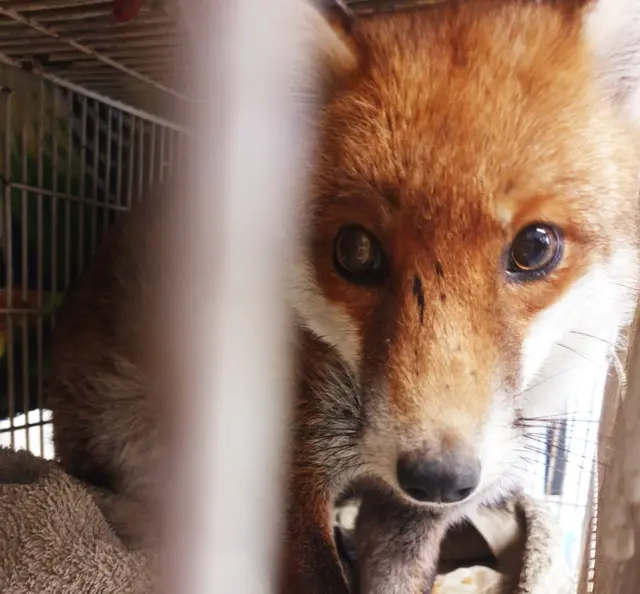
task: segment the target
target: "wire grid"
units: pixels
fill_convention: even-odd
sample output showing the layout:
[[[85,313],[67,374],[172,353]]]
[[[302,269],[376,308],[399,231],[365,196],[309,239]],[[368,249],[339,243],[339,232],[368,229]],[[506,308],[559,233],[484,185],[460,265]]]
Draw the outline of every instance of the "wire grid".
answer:
[[[126,23],[117,22],[113,13],[113,0],[1,0],[0,5],[0,63],[36,70],[53,81],[74,84],[115,101],[135,106],[146,111],[156,111],[189,101],[187,95],[178,90],[178,82],[188,69],[178,66],[186,36],[180,14],[169,0],[143,2],[137,17]]]
[[[570,395],[566,413],[548,419],[541,426],[540,438],[536,442],[536,451],[528,451],[525,455],[526,467],[531,476],[525,490],[532,496],[546,503],[559,523],[564,559],[569,570],[575,578],[577,588],[585,547],[584,539],[590,536],[584,525],[590,520],[590,513],[593,508],[593,492],[598,483],[597,443],[604,388],[600,381],[594,381],[590,392],[577,391]],[[593,577],[589,572],[588,579]]]
[[[0,67],[1,172],[2,190],[2,247],[0,307],[1,324],[0,395],[0,435],[0,445],[29,449],[39,456],[52,457],[50,418],[44,399],[44,380],[48,363],[48,338],[55,321],[55,310],[69,284],[82,272],[113,222],[136,201],[140,200],[149,186],[170,176],[185,146],[183,130],[178,127],[121,111],[94,98],[58,86],[36,75]]]

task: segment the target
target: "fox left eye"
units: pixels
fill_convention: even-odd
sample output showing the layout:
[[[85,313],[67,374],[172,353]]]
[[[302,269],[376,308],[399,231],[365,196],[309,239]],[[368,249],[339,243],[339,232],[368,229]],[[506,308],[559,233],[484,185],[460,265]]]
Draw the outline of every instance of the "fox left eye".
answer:
[[[553,226],[541,223],[534,223],[520,230],[512,242],[508,252],[507,269],[508,274],[518,280],[526,281],[543,277],[554,269],[559,263],[562,257],[563,247],[563,238],[560,230]]]
[[[351,283],[363,285],[378,285],[383,284],[387,277],[388,270],[386,257],[377,238],[367,230],[359,226],[351,225],[341,228],[334,242],[334,264],[337,271],[344,279]]]

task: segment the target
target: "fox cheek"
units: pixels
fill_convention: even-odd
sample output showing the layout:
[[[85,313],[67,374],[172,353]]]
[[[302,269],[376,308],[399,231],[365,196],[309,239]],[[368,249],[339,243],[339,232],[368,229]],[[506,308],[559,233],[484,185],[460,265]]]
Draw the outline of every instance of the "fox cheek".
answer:
[[[327,345],[335,349],[346,365],[355,370],[361,357],[362,348],[360,334],[357,323],[353,320],[344,307],[331,301],[324,295],[315,278],[312,265],[304,258],[294,265],[291,275],[289,297],[291,305],[302,326]]]

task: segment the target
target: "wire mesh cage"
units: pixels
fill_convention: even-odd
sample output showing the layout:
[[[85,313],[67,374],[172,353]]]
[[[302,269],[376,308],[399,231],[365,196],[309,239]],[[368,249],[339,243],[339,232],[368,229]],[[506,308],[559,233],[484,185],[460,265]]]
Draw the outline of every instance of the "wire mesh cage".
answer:
[[[159,110],[171,110],[172,100],[179,102],[187,100],[187,95],[175,89],[185,69],[177,69],[178,62],[172,59],[186,39],[179,12],[171,2],[162,1],[138,3],[138,11],[130,15],[130,22],[119,22],[114,16],[114,2],[102,0],[52,0],[48,1],[4,1],[0,7],[0,62],[40,73],[48,79],[66,86],[74,84],[124,105],[157,114]],[[163,101],[157,101],[158,94],[163,95]]]
[[[44,79],[33,73],[5,66],[0,71],[3,146],[2,151],[3,197],[3,258],[1,263],[3,283],[2,358],[0,362],[0,419],[0,443],[28,449],[51,458],[49,413],[46,409],[43,383],[48,363],[48,337],[55,319],[55,310],[68,286],[82,271],[117,217],[143,196],[148,186],[171,175],[183,147],[184,129],[159,119],[125,111],[97,98]]]
[[[176,120],[177,106],[191,101],[179,84],[189,68],[177,68],[175,57],[189,37],[178,7],[167,1],[145,2],[131,22],[118,23],[113,16],[113,3],[100,0],[18,0],[0,2],[0,166],[2,185],[0,328],[0,445],[27,449],[48,458],[52,457],[50,414],[46,407],[44,381],[48,364],[48,338],[55,321],[55,310],[68,287],[83,270],[111,226],[153,183],[171,178],[184,151],[187,129]],[[576,574],[583,549],[583,537],[593,494],[598,479],[596,446],[604,386],[597,382],[572,395],[564,413],[540,419],[534,447],[528,452],[529,492],[552,506],[563,527],[566,559]],[[366,13],[376,9],[399,10],[423,2],[354,0],[350,4],[356,12]]]

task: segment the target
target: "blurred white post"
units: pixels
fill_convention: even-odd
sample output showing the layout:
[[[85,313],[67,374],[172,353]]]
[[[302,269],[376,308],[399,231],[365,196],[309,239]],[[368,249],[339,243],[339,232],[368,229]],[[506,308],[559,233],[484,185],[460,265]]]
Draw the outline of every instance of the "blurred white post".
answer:
[[[308,96],[302,102],[296,76],[312,66],[303,34],[302,0],[183,0],[183,11],[197,37],[193,45],[193,86],[203,102],[190,117],[196,139],[188,174],[181,182],[176,223],[170,227],[184,242],[173,260],[174,292],[168,303],[177,356],[173,389],[184,407],[180,453],[174,461],[169,541],[174,581],[165,583],[165,590],[187,594],[253,594],[274,592],[283,499],[286,426],[290,419],[291,356],[289,349],[291,325],[284,302],[285,276],[289,257],[295,252],[295,210],[305,192],[303,182],[309,161],[310,119]]]

